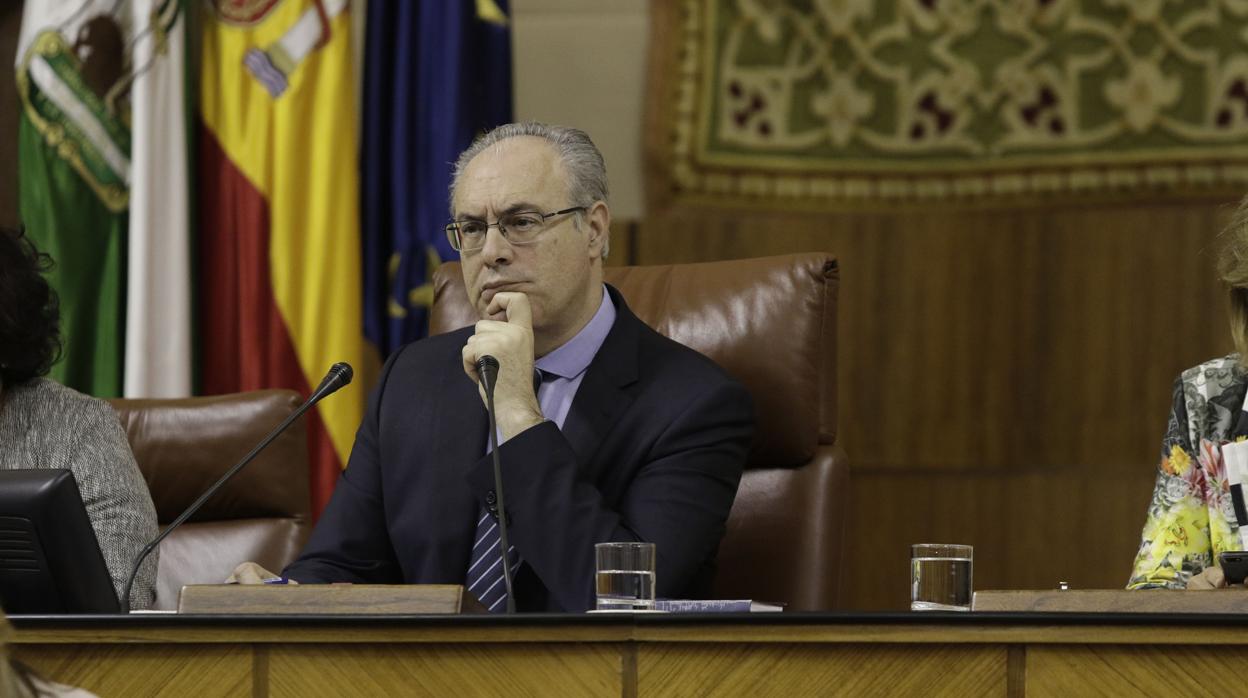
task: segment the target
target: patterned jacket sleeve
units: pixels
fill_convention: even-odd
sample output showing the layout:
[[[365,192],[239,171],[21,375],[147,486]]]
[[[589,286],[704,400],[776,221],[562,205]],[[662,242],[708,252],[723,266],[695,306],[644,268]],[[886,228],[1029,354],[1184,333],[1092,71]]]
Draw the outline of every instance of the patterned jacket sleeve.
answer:
[[[1191,418],[1202,419],[1200,414],[1190,414],[1188,400],[1195,400],[1193,407],[1199,408],[1205,402],[1192,385],[1186,385],[1185,374],[1176,381],[1167,429],[1162,445],[1155,486],[1148,508],[1141,541],[1127,589],[1163,588],[1184,589],[1190,578],[1211,564],[1211,552],[1209,511],[1202,498],[1205,465],[1198,449],[1209,449],[1209,441],[1192,444],[1193,436],[1204,432]]]

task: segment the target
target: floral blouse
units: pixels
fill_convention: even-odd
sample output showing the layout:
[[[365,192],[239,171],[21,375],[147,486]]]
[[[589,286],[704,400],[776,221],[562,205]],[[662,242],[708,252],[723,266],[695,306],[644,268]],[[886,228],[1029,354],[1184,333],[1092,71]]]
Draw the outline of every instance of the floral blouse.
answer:
[[[1176,382],[1173,403],[1163,444],[1157,478],[1139,548],[1127,588],[1185,588],[1190,578],[1213,564],[1222,551],[1240,549],[1237,525],[1220,445],[1248,438],[1248,418],[1244,411],[1245,394],[1248,390],[1248,373],[1239,363],[1239,355],[1233,354],[1184,371]]]

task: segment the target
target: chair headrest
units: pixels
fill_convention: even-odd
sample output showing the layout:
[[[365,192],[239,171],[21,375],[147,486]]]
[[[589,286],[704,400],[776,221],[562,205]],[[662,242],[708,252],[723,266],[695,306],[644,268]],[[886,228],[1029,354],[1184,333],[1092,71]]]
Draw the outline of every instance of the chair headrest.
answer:
[[[291,390],[262,390],[228,395],[175,399],[115,399],[109,401],[119,415],[138,464],[148,484],[161,524],[172,520],[302,403],[302,398]],[[305,418],[298,420],[208,502],[192,520],[199,521],[259,517],[307,516],[310,508],[308,458]]]
[[[748,467],[795,467],[811,459],[818,443],[834,444],[836,433],[836,312],[838,268],[832,255],[814,253],[752,259],[688,264],[606,268],[605,281],[618,289],[633,312],[655,330],[710,357],[751,391],[755,404],[758,428]],[[474,324],[478,316],[469,304],[459,263],[443,263],[434,274],[434,301],[430,333],[438,334]]]

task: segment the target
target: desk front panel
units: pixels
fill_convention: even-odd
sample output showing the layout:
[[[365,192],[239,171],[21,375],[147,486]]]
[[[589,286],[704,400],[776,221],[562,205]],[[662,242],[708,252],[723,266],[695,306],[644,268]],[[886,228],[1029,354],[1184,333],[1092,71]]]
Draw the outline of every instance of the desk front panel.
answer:
[[[42,676],[68,685],[86,688],[102,698],[133,696],[194,696],[208,698],[265,694],[255,692],[256,682],[253,647],[245,644],[229,645],[98,644],[85,637],[82,642],[73,644],[18,644],[14,655]]]
[[[946,618],[831,614],[792,618],[624,618],[550,617],[486,618],[205,618],[45,620],[16,619],[15,654],[47,677],[91,690],[103,697],[148,695],[251,696],[497,695],[658,696],[717,695],[986,695],[1185,694],[1239,695],[1248,669],[1248,622],[1226,617],[1157,618],[1032,615]]]
[[[268,695],[275,696],[490,696],[621,696],[623,646],[609,643],[506,643],[449,645],[368,643],[347,645],[291,644],[266,647]]]
[[[1006,695],[1009,648],[1003,645],[865,644],[646,643],[637,649],[638,694],[644,696],[737,695],[754,696],[863,695],[935,695],[943,693],[966,695]]]

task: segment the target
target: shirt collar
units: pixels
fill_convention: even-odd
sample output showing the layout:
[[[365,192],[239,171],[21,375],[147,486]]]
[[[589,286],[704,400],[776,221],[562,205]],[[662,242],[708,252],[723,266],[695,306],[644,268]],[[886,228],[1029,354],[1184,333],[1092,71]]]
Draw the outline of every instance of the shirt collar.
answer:
[[[600,305],[594,316],[573,338],[536,361],[535,366],[544,373],[550,373],[566,379],[574,378],[586,370],[609,333],[616,319],[616,309],[604,285]]]

